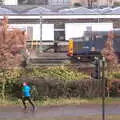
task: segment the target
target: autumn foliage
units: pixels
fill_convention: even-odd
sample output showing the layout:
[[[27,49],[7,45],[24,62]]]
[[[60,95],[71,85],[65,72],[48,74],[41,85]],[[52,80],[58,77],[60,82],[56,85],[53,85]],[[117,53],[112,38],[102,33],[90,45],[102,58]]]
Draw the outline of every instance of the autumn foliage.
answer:
[[[113,46],[113,36],[114,38],[113,32],[109,32],[108,35],[108,39],[105,44],[105,46],[102,51],[102,54],[106,59],[109,69],[114,69],[112,68],[116,67],[118,60],[117,55],[115,53]]]
[[[8,24],[8,20],[5,16],[3,20],[1,20],[0,29],[0,68],[4,69],[14,67],[20,65],[20,64],[23,59],[23,58],[20,51],[24,49],[25,47],[25,43],[26,39],[25,32],[22,30],[14,28],[10,28]]]

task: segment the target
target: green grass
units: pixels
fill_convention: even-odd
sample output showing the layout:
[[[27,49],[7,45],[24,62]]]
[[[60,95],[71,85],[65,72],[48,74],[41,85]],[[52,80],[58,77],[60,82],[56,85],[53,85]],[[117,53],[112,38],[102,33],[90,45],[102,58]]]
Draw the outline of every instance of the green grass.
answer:
[[[89,99],[75,98],[71,98],[67,99],[69,98],[65,98],[53,99],[48,98],[45,100],[41,101],[37,101],[37,104],[40,105],[46,106],[49,105],[73,105],[86,104],[94,104],[92,103],[96,104],[101,102],[100,98],[94,99]]]
[[[72,105],[87,104],[102,104],[102,98],[96,98],[90,99],[76,98],[69,98],[71,99],[66,98],[52,99],[48,98],[45,100],[35,102],[39,105],[45,106],[50,105]],[[105,100],[105,104],[120,104],[120,98],[106,98]]]
[[[116,97],[117,98],[113,98],[109,97],[110,98],[106,98],[105,101],[106,104],[120,104],[120,98]]]
[[[55,99],[45,98],[47,99],[42,99],[38,101],[35,101],[35,102],[38,106],[42,106],[57,105],[72,105],[87,104],[102,104],[102,99],[100,98],[87,99],[79,98],[71,98],[67,99],[69,98],[63,98]],[[0,106],[4,106],[15,105],[22,105],[22,101],[19,99],[6,100],[2,101],[0,98]],[[120,98],[106,98],[105,100],[105,104],[120,104]]]

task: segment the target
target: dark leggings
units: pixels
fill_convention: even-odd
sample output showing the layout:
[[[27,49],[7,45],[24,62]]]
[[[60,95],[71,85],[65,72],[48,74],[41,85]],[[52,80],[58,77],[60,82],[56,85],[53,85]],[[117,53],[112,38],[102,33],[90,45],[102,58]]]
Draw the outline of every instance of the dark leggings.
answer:
[[[35,106],[31,100],[31,98],[29,97],[23,97],[22,100],[25,110],[26,110],[27,107],[26,102],[26,101],[30,101],[29,102],[32,106],[34,111]]]

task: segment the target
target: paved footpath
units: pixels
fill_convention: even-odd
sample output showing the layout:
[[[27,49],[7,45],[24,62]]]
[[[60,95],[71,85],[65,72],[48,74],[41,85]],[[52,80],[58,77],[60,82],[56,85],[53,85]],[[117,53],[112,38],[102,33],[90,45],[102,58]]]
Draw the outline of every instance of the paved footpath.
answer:
[[[53,106],[39,107],[35,113],[29,112],[25,113],[23,112],[21,107],[16,106],[4,107],[0,107],[0,120],[4,118],[11,118],[9,119],[15,118],[32,117],[33,117],[34,114],[34,117],[39,118],[44,118],[48,117],[46,118],[53,117],[58,117],[62,116],[63,117],[72,116],[76,116],[93,115],[100,115],[102,114],[102,110],[101,105],[66,105],[64,106]],[[112,105],[106,105],[105,112],[106,110],[106,114],[120,114],[120,105],[116,104]]]

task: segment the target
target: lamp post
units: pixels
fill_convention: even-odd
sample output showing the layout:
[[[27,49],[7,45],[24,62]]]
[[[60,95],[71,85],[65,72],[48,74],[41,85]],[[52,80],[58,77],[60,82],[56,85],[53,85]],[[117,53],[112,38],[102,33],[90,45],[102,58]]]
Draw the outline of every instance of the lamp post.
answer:
[[[101,90],[102,94],[102,120],[105,120],[105,57],[102,56],[102,59],[98,57],[93,58],[95,59],[96,71],[95,69],[96,73],[95,71],[95,76],[92,76],[95,78],[99,80],[101,80],[102,84],[101,85],[102,92]],[[102,73],[102,74],[99,73],[103,72]]]
[[[40,54],[42,51],[42,15],[40,15],[40,37],[39,48]]]
[[[93,64],[95,65],[95,70],[93,75],[91,76],[94,78],[100,80],[100,58],[98,57],[94,57],[94,61],[95,60]]]
[[[102,57],[102,120],[105,120],[105,57]]]

